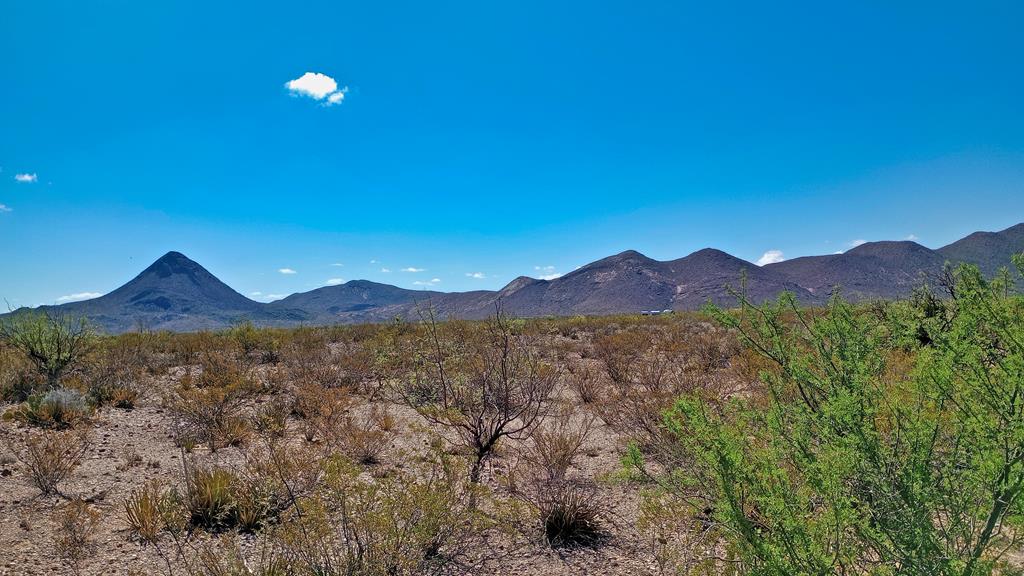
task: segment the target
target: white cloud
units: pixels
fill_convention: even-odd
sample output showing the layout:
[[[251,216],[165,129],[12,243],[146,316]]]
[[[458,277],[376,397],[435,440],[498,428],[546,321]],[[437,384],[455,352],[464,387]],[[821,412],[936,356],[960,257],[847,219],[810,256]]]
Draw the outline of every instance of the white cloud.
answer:
[[[915,241],[915,242],[919,240],[919,237],[914,234],[910,234],[904,238],[906,239],[904,240],[911,241]]]
[[[343,102],[348,91],[348,87],[339,88],[335,79],[322,73],[307,72],[300,77],[287,82],[285,86],[294,96],[305,96],[323,102],[325,106],[337,105]]]
[[[487,278],[485,274],[481,272],[466,272],[465,276],[476,279],[482,279]]]
[[[383,273],[390,273],[391,271],[390,269],[385,267],[386,268],[381,268],[380,272],[381,271]]]
[[[342,284],[345,282],[344,279],[340,278],[331,278],[327,280],[323,283],[327,286],[334,286]]]
[[[863,239],[856,239],[851,241],[847,244],[852,248],[853,248],[857,247],[866,243],[867,241]]]
[[[286,268],[282,268],[278,269],[278,272],[282,274],[289,275],[297,274],[297,271],[293,269],[285,267]]]
[[[38,178],[36,173],[19,173],[14,176],[15,180],[20,183],[33,183],[37,182]]]
[[[378,262],[378,260],[374,259],[372,259],[368,262],[371,264],[377,264]]]
[[[76,293],[68,295],[62,296],[56,299],[57,302],[69,302],[85,300],[95,298],[103,295],[102,293],[94,292],[84,292],[80,293]]]
[[[763,266],[767,264],[782,262],[785,258],[783,252],[779,250],[768,250],[757,260],[756,264],[759,266]]]
[[[414,281],[412,285],[425,286],[434,286],[442,281],[438,278],[433,278],[427,281]]]
[[[281,299],[287,296],[286,294],[265,294],[260,291],[254,291],[249,293],[250,296],[257,300],[268,302]]]
[[[345,265],[342,263],[334,262],[336,263],[333,263],[329,266],[336,267],[342,267]]]
[[[0,204],[0,212],[11,212],[13,209],[8,206],[4,204]]]
[[[537,277],[542,280],[552,280],[560,277],[564,274],[556,272],[554,266],[534,266],[534,270],[539,273]]]
[[[327,98],[327,105],[334,105],[342,103],[349,88],[346,87],[341,90],[331,93]]]
[[[407,267],[401,269],[402,272],[415,273],[423,272],[427,269],[421,268],[411,267]]]

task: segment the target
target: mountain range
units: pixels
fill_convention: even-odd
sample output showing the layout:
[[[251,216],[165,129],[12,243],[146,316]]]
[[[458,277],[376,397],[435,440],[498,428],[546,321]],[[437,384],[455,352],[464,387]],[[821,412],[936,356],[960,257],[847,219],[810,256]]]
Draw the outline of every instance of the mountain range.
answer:
[[[104,332],[117,333],[141,327],[160,330],[185,331],[224,328],[244,320],[267,326],[284,326],[387,321],[397,317],[414,318],[428,305],[441,317],[480,318],[493,314],[499,301],[504,312],[523,317],[633,313],[648,310],[693,310],[709,301],[725,306],[736,302],[727,289],[745,283],[746,294],[754,301],[762,301],[791,290],[805,305],[824,304],[836,287],[850,300],[901,298],[940,272],[945,264],[973,263],[989,276],[1010,263],[1012,254],[1024,251],[1024,222],[999,232],[977,232],[935,251],[912,241],[885,241],[864,243],[843,253],[803,257],[760,266],[708,247],[676,260],[658,261],[631,250],[599,260],[550,281],[520,276],[498,291],[446,292],[411,290],[361,279],[295,294],[271,303],[258,303],[233,290],[196,262],[177,252],[167,253],[127,283],[106,295],[83,301],[39,308],[85,317]]]

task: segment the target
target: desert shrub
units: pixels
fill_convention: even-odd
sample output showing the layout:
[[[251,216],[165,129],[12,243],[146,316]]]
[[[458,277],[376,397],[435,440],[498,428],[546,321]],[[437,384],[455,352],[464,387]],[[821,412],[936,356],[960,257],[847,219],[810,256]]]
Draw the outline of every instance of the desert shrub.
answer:
[[[54,535],[54,548],[57,555],[75,574],[79,573],[82,563],[92,554],[95,547],[94,538],[100,519],[100,513],[87,503],[80,499],[76,499],[67,503],[54,513],[56,528]]]
[[[92,408],[83,395],[76,390],[67,388],[56,388],[43,393],[36,393],[29,397],[27,401],[9,410],[4,414],[5,418],[12,419],[33,426],[46,428],[65,429],[70,428],[87,419],[92,413]]]
[[[410,344],[413,354],[406,377],[398,379],[397,391],[401,398],[427,420],[457,433],[461,446],[471,453],[470,479],[478,483],[484,463],[492,456],[501,439],[525,439],[541,421],[558,374],[557,370],[538,353],[531,338],[520,333],[522,324],[499,313],[494,318],[480,325],[451,321],[442,324],[428,311],[420,330]]]
[[[570,412],[553,418],[535,430],[532,436],[533,444],[526,454],[526,459],[538,470],[545,479],[554,481],[563,479],[578,454],[591,431],[594,420],[590,415],[574,421]]]
[[[836,297],[824,312],[809,315],[797,307],[792,295],[784,295],[776,302],[757,307],[742,298],[738,314],[712,310],[721,323],[739,332],[744,342],[777,365],[763,375],[767,393],[759,397],[736,397],[725,406],[714,406],[692,393],[681,398],[666,418],[679,446],[689,454],[691,465],[671,470],[672,485],[682,501],[694,504],[693,516],[706,507],[745,574],[839,573],[996,574],[1004,551],[1016,545],[1024,518],[1024,453],[1019,440],[1024,430],[1024,300],[1015,295],[1008,274],[988,283],[973,266],[957,270],[948,315],[920,316],[924,331],[911,369],[892,370],[892,362],[904,362],[908,339],[868,309],[853,307]],[[1024,271],[1024,260],[1017,258],[1018,273]],[[704,487],[700,495],[688,491],[694,486]]]
[[[59,432],[55,431],[31,432],[26,433],[20,446],[12,442],[9,447],[16,457],[26,468],[30,480],[44,495],[61,494],[58,487],[79,464],[89,446],[89,439],[86,432]]]
[[[344,374],[333,358],[330,350],[320,334],[307,330],[300,330],[295,333],[292,339],[282,352],[282,361],[288,372],[291,381],[300,384],[330,388],[340,387],[345,384]]]
[[[106,341],[98,348],[95,360],[90,364],[85,372],[85,388],[92,404],[98,407],[110,405],[126,409],[133,408],[143,388],[142,381],[145,376],[150,356],[143,347],[143,343],[138,340],[122,337]]]
[[[333,438],[339,430],[350,407],[352,402],[351,396],[346,388],[323,388],[317,384],[309,383],[300,383],[292,388],[292,413],[302,419],[301,426],[306,441],[312,441],[318,437],[322,439]]]
[[[469,553],[487,524],[486,518],[468,503],[474,499],[468,495],[479,488],[458,478],[460,472],[440,465],[422,474],[400,474],[370,481],[361,475],[358,467],[342,459],[332,459],[326,467],[324,489],[300,507],[304,512],[301,516],[292,515],[276,534],[294,573],[305,574],[327,573],[384,576],[395,574],[441,574],[453,566],[466,566],[471,560]]]
[[[260,433],[274,437],[280,437],[284,435],[287,427],[287,418],[291,411],[291,402],[286,398],[278,396],[272,398],[258,406],[252,418],[252,425],[253,429]]]
[[[377,463],[381,454],[387,446],[387,442],[390,436],[388,432],[380,427],[381,417],[377,410],[373,410],[361,416],[347,415],[343,420],[334,440],[338,443],[343,453],[355,462],[368,465]]]
[[[46,388],[46,380],[20,352],[0,343],[0,401],[18,403],[26,401],[30,396]]]
[[[0,342],[22,353],[45,379],[50,388],[57,387],[62,376],[71,369],[88,353],[94,342],[94,333],[85,320],[74,320],[56,312],[32,312],[16,313],[0,321]]]
[[[246,398],[254,393],[254,385],[246,373],[234,362],[224,355],[206,353],[200,373],[194,377],[191,372],[184,375],[171,393],[165,396],[164,404],[175,420],[175,428],[180,446],[190,442],[203,442],[211,451],[243,442],[251,431],[248,419],[242,415],[242,411]]]
[[[585,404],[592,404],[601,399],[601,395],[605,388],[601,380],[602,375],[595,367],[586,362],[570,363],[567,375],[570,387],[576,392],[580,399]]]

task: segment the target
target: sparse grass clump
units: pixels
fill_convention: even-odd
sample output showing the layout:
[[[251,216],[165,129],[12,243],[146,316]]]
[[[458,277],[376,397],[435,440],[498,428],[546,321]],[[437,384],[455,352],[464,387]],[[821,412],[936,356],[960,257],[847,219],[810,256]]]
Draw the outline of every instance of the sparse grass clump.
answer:
[[[54,534],[54,548],[57,555],[75,574],[79,573],[83,562],[92,555],[95,547],[94,536],[101,518],[99,512],[87,503],[78,498],[67,503],[55,512],[54,517],[57,528]]]

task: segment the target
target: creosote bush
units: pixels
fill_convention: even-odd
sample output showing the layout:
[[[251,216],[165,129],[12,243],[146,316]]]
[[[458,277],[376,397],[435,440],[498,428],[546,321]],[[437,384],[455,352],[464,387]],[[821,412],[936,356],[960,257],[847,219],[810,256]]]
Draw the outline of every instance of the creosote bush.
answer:
[[[32,312],[17,312],[0,321],[0,341],[9,347],[22,353],[46,380],[49,387],[54,388],[58,386],[62,377],[70,370],[76,367],[80,360],[90,351],[95,339],[92,330],[84,319],[72,319],[58,312]]]
[[[690,465],[670,470],[661,485],[689,506],[692,518],[703,515],[721,538],[717,544],[733,551],[732,567],[749,574],[954,574],[970,576],[1005,573],[1004,552],[1019,545],[1024,519],[1024,351],[1024,299],[1016,295],[1009,272],[988,282],[969,265],[953,272],[948,295],[936,309],[906,314],[903,306],[937,305],[931,298],[880,308],[850,306],[837,296],[823,312],[801,311],[790,294],[759,307],[742,298],[739,312],[711,310],[721,323],[739,333],[744,343],[768,359],[775,367],[762,373],[766,392],[716,405],[695,394],[684,395],[666,415],[666,423]],[[908,347],[915,352],[912,368],[906,369]],[[1016,278],[1024,272],[1024,259],[1018,257]]]

